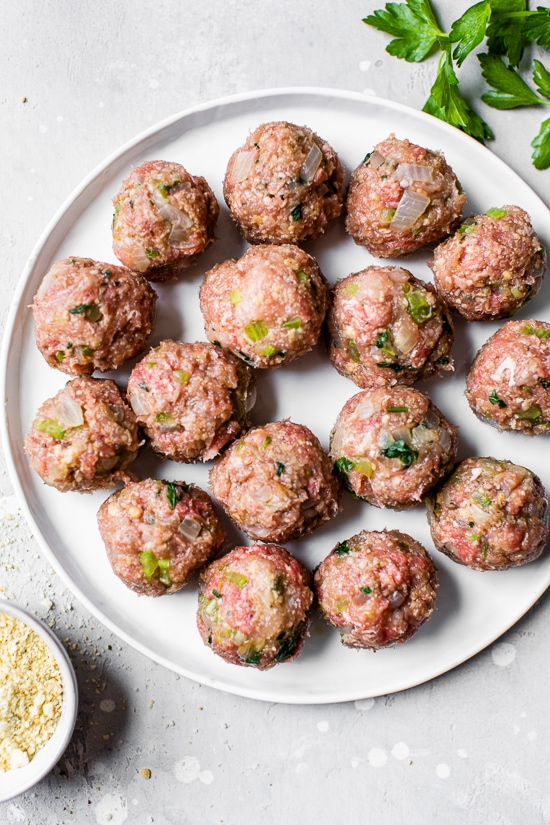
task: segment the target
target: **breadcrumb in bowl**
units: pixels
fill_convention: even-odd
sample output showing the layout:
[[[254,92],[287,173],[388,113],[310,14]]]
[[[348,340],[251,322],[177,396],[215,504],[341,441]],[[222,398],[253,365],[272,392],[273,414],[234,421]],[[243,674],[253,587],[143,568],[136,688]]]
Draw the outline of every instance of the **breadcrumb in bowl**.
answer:
[[[38,635],[37,647],[44,649],[44,659],[49,655],[54,661],[53,667],[60,682],[61,690],[61,704],[58,721],[50,736],[27,762],[18,767],[17,762],[8,770],[0,770],[0,802],[16,797],[33,787],[45,777],[61,758],[71,738],[75,725],[78,706],[78,690],[75,674],[68,655],[60,642],[48,627],[25,610],[5,600],[0,600],[0,619],[6,619],[9,624],[22,630],[27,629],[34,641]],[[0,668],[5,651],[0,654]],[[22,757],[20,763],[27,761]]]

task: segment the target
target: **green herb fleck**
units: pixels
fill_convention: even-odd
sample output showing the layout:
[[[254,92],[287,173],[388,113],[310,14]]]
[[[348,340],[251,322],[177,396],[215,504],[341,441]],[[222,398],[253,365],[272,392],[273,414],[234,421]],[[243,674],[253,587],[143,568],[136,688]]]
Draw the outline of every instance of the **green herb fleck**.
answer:
[[[226,570],[223,574],[223,578],[228,582],[242,589],[246,585],[248,581],[247,577],[243,574],[237,571],[231,570]]]
[[[222,598],[222,594],[215,589],[213,589],[212,592],[213,596],[219,599]]]
[[[434,307],[429,304],[424,293],[419,290],[406,292],[407,308],[410,316],[417,325],[423,324],[433,316],[434,312]]]
[[[339,472],[348,474],[353,468],[353,461],[346,457],[342,456],[334,462],[335,469]]]
[[[275,463],[277,471],[276,475],[279,477],[281,476],[285,469],[285,465],[283,463],[276,461]]]
[[[61,350],[60,350],[55,353],[55,357],[58,362],[61,363],[64,361],[65,353]]]
[[[156,250],[147,248],[143,251],[145,251],[146,256],[150,258],[154,258],[159,257],[160,253]]]
[[[103,317],[98,305],[94,302],[91,303],[79,305],[69,310],[69,313],[73,315],[83,314],[90,322],[99,322]]]
[[[345,541],[338,544],[333,551],[334,554],[341,556],[345,555],[349,553],[351,549],[346,541]]]
[[[302,326],[302,320],[298,317],[294,317],[282,323],[282,327],[286,329],[300,329]]]
[[[268,435],[264,438],[264,439],[261,445],[261,449],[265,449],[270,445],[272,441],[272,437]]]
[[[302,206],[303,205],[299,204],[291,210],[291,216],[295,223],[302,219]]]
[[[500,398],[494,389],[488,397],[489,402],[493,405],[498,405],[499,408],[506,408],[507,404]]]
[[[244,329],[244,333],[251,341],[255,342],[262,339],[266,336],[268,332],[267,328],[262,320],[256,320],[248,324]]]
[[[542,415],[542,409],[537,405],[533,403],[527,410],[517,413],[515,417],[520,420],[535,421]]]
[[[61,440],[64,438],[65,432],[60,422],[54,419],[44,419],[36,423],[36,429],[41,432],[57,440]]]
[[[363,586],[365,587],[360,587],[360,591],[367,595],[371,594],[373,592],[372,588],[371,588],[367,586]]]
[[[402,406],[404,407],[389,407],[387,408],[387,412],[391,413],[395,413],[408,412],[410,408]]]
[[[178,370],[174,370],[174,374],[178,380],[182,384],[188,384],[190,378],[190,374],[184,370],[180,369],[176,369]]]
[[[500,208],[492,207],[487,210],[485,214],[489,217],[495,219],[501,219],[507,215],[507,211]]]
[[[398,458],[405,467],[409,467],[418,457],[418,451],[413,449],[402,439],[398,439],[388,447],[381,450],[381,455],[391,459]]]
[[[350,339],[347,344],[347,351],[348,355],[352,361],[356,362],[360,362],[360,354],[356,342],[352,339]]]
[[[379,362],[375,365],[379,368],[384,368],[391,369],[396,372],[402,370],[402,368],[398,363],[390,362]]]
[[[169,505],[172,510],[175,508],[177,502],[181,500],[183,496],[182,488],[172,482],[166,482],[166,492],[167,498]]]

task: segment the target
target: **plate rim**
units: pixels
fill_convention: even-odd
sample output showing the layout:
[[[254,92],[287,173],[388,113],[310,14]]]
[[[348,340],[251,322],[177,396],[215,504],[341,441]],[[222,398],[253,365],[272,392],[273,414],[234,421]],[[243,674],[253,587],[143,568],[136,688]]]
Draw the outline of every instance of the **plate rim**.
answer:
[[[489,149],[456,128],[422,111],[394,101],[350,90],[324,87],[291,86],[254,90],[220,97],[192,105],[161,120],[143,130],[112,151],[83,178],[56,210],[37,240],[16,284],[7,316],[0,355],[0,391],[4,400],[3,414],[0,418],[0,430],[8,472],[18,502],[42,554],[56,571],[64,584],[79,600],[89,612],[119,638],[151,660],[191,680],[230,694],[263,701],[291,704],[330,704],[360,700],[402,691],[424,684],[448,673],[476,656],[493,643],[524,617],[550,586],[550,581],[543,580],[543,585],[525,608],[494,635],[494,630],[475,645],[474,650],[441,666],[435,666],[420,678],[396,679],[383,690],[351,691],[342,696],[342,691],[319,695],[308,692],[290,693],[285,685],[273,686],[268,696],[261,687],[227,683],[222,679],[200,673],[171,661],[125,631],[83,592],[54,554],[42,533],[28,503],[12,449],[8,414],[8,383],[9,357],[17,334],[16,322],[21,310],[21,300],[36,261],[67,212],[112,165],[173,126],[201,113],[212,111],[220,107],[234,107],[241,103],[272,99],[275,103],[285,97],[321,99],[330,98],[394,110],[421,121],[436,123],[438,131],[447,132],[456,139],[458,131],[461,140],[489,153],[496,164],[506,170],[506,174],[526,187],[542,209],[550,214],[548,206],[519,174]]]

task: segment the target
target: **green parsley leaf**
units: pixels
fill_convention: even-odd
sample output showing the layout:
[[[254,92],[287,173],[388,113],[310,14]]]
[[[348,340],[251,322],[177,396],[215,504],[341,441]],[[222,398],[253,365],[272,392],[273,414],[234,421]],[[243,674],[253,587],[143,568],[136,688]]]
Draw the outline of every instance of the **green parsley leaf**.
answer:
[[[388,447],[381,450],[381,455],[391,459],[398,458],[405,467],[409,467],[418,457],[418,451],[413,449],[402,439],[398,439]]]
[[[345,555],[350,552],[350,548],[346,540],[338,544],[333,551],[333,553],[339,556]]]
[[[540,46],[550,49],[550,9],[539,5],[535,11],[530,13],[525,19],[522,25],[521,30],[524,37],[531,42],[535,42]]]
[[[363,586],[365,587],[360,587],[360,591],[367,595],[371,594],[373,592],[372,588],[371,588],[367,586]]]
[[[378,10],[364,19],[363,22],[395,37],[386,47],[386,51],[392,55],[410,62],[419,62],[425,59],[437,44],[446,39],[437,22],[433,9],[429,0],[408,0],[404,3],[387,3],[384,10]]]
[[[550,74],[539,60],[533,60],[533,79],[538,90],[544,97],[550,99]]]
[[[461,95],[458,88],[458,80],[453,67],[450,49],[443,57],[440,63],[436,79],[431,89],[430,95],[422,110],[451,124],[481,142],[493,137],[490,128]]]
[[[492,405],[496,405],[502,409],[507,407],[507,405],[498,395],[494,389],[488,397],[488,399]]]
[[[344,456],[342,456],[334,462],[335,469],[339,472],[344,473],[349,473],[353,468],[353,461]]]
[[[277,472],[276,473],[277,477],[281,476],[285,469],[285,465],[282,463],[278,461],[275,462]]]
[[[166,493],[169,505],[172,510],[175,508],[177,502],[180,501],[183,495],[181,488],[175,484],[171,482],[166,483]]]
[[[522,27],[518,22],[517,13],[521,14],[527,11],[527,0],[491,0],[492,14],[486,32],[488,50],[490,54],[506,55],[511,66],[518,66],[522,56],[527,41],[522,31]]]
[[[481,98],[486,104],[498,109],[507,109],[524,106],[540,104],[540,98],[536,94],[513,68],[506,66],[502,59],[496,55],[480,54],[478,59],[482,67],[482,75],[490,86],[496,90],[484,93]]]
[[[471,51],[481,43],[485,35],[486,28],[491,16],[491,5],[489,0],[480,0],[482,1],[468,8],[460,18],[452,24],[451,31],[449,37],[450,41],[457,44],[453,52],[453,56],[459,67]]]

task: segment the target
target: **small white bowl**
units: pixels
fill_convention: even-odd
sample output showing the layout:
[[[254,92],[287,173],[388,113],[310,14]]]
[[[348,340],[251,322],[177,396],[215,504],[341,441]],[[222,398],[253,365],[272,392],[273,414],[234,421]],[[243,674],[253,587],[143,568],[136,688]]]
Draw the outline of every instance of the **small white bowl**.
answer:
[[[63,646],[49,628],[26,611],[5,600],[0,600],[0,611],[21,621],[34,630],[45,642],[58,663],[63,683],[63,705],[60,719],[53,735],[26,766],[5,772],[0,772],[0,802],[6,801],[25,792],[34,786],[49,773],[62,756],[71,738],[75,725],[78,706],[78,688],[73,667]]]

